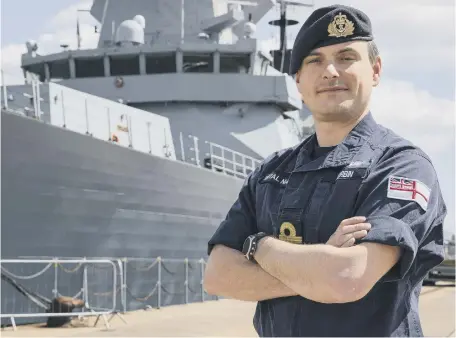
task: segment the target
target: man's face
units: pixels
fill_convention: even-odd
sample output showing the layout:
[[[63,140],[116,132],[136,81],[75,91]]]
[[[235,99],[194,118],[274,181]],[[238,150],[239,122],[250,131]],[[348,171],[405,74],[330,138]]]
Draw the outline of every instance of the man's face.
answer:
[[[361,41],[355,41],[319,48],[313,51],[303,60],[302,65],[296,76],[297,85],[303,100],[310,110],[316,120],[325,121],[342,121],[359,117],[365,111],[368,106],[372,89],[379,81],[381,66],[380,58],[372,65],[369,59],[367,42]]]

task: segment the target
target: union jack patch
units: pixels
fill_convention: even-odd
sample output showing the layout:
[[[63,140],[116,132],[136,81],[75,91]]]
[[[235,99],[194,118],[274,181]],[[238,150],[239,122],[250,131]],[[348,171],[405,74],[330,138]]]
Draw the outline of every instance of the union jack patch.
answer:
[[[387,197],[397,199],[414,201],[420,205],[425,212],[427,209],[428,203],[431,191],[425,184],[418,180],[405,178],[403,177],[391,176],[389,177]]]

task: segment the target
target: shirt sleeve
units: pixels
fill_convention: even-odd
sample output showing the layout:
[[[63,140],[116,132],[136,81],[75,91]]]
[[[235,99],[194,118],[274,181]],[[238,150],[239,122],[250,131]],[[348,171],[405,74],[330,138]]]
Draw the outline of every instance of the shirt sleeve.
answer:
[[[394,246],[399,246],[401,250],[401,256],[398,263],[382,278],[383,282],[398,280],[409,274],[419,279],[424,278],[428,271],[442,262],[444,258],[443,237],[443,221],[447,212],[435,170],[431,162],[417,150],[395,151],[391,150],[379,164],[375,165],[371,172],[361,186],[355,208],[355,215],[364,216],[372,226],[366,237],[356,243],[372,242]]]
[[[220,244],[242,252],[242,247],[245,240],[248,236],[257,232],[255,204],[255,188],[261,166],[255,169],[246,179],[236,200],[228,212],[225,219],[221,223],[208,243],[208,254],[209,256],[214,246]]]

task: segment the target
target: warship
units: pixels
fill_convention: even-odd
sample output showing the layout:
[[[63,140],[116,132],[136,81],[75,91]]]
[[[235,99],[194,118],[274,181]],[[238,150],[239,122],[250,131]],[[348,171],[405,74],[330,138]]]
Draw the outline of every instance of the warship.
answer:
[[[36,41],[28,41],[21,62],[25,80],[23,85],[2,85],[1,143],[2,174],[1,255],[3,259],[23,257],[86,257],[190,259],[206,259],[207,242],[235,200],[247,175],[274,151],[295,145],[313,132],[311,116],[302,103],[293,78],[287,72],[290,53],[286,43],[286,28],[299,22],[287,18],[288,6],[314,6],[302,1],[251,0],[247,1],[207,0],[134,0],[122,1],[94,0],[89,13],[99,22],[97,48],[71,50],[66,45],[57,53],[41,55]],[[196,292],[188,299],[182,291],[183,272],[169,265],[170,274],[162,279],[162,287],[168,291],[161,301],[161,306],[201,300],[205,296]],[[280,18],[270,22],[280,34],[280,47],[269,51],[255,35],[257,22],[280,6]],[[11,297],[15,294],[15,312],[30,311],[30,300],[17,294],[18,290],[4,279],[2,283],[2,313],[11,313]],[[154,285],[140,276],[128,275],[127,286],[131,295],[145,295]],[[128,298],[126,308],[130,311],[144,306],[133,297]],[[198,288],[201,275],[188,278],[194,290]],[[36,290],[35,281],[22,280],[23,286]],[[54,285],[51,274],[43,284]],[[50,297],[51,287],[39,291]]]

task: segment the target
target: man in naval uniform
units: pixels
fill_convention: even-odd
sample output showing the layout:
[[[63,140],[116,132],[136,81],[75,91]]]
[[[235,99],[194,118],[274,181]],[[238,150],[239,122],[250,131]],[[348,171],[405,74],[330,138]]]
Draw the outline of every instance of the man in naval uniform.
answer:
[[[337,5],[315,10],[299,31],[293,48],[290,67],[303,101],[313,114],[316,133],[295,147],[271,154],[247,179],[231,209],[209,242],[207,266],[204,285],[208,293],[236,299],[258,302],[253,324],[259,336],[423,336],[417,305],[423,279],[429,270],[443,261],[443,233],[442,226],[446,211],[435,169],[426,153],[390,130],[376,123],[369,107],[372,88],[379,84],[382,63],[373,40],[371,23],[366,14],[354,8]]]

